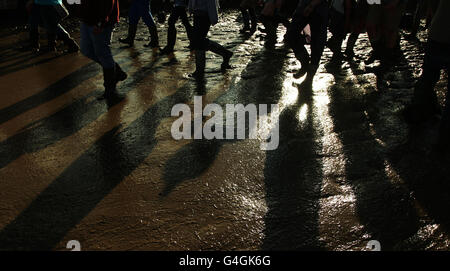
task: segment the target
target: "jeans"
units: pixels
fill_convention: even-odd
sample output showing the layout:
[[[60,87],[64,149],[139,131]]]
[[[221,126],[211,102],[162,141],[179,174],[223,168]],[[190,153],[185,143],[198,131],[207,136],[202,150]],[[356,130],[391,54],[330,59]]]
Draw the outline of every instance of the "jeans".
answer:
[[[194,14],[193,38],[192,44],[194,50],[200,50],[207,51],[209,46],[209,40],[207,37],[211,24],[209,17],[205,12],[205,14],[201,13],[196,13],[198,14]]]
[[[150,6],[150,0],[134,0],[131,5],[129,12],[129,24],[132,25],[137,25],[139,22],[140,18],[142,18],[147,27],[152,27],[156,26],[154,19],[151,13]]]
[[[309,24],[311,29],[311,64],[318,67],[326,43],[327,37],[328,13],[328,5],[325,0],[322,3],[315,7],[314,11],[307,18],[303,14],[303,7],[298,8],[295,12],[293,16],[292,22],[287,32],[287,40],[295,55],[302,64],[307,64],[309,59],[309,55],[305,47],[305,40],[300,34],[307,24]]]
[[[80,48],[82,53],[87,57],[98,63],[105,69],[111,69],[115,67],[115,64],[111,50],[111,42],[113,29],[112,25],[105,26],[100,34],[94,33],[94,26],[90,26],[84,23],[81,23],[81,44]]]
[[[186,29],[187,35],[190,41],[192,38],[192,27],[187,16],[186,9],[186,7],[180,6],[175,6],[173,9],[168,21],[168,42],[167,47],[173,50],[174,46],[175,46],[176,40],[177,31],[175,25],[175,24],[180,17],[182,21],[182,22]]]

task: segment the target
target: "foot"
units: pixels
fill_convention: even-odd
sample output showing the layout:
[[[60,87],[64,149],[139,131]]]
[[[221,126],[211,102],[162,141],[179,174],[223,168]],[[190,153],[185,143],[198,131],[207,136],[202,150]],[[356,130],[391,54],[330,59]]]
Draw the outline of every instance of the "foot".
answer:
[[[133,46],[134,44],[134,40],[131,40],[131,39],[127,37],[128,38],[121,38],[120,37],[119,42],[126,44],[130,45],[128,46]]]
[[[344,53],[347,58],[352,58],[354,57],[354,53],[353,49],[346,49]]]
[[[149,43],[144,45],[144,47],[155,49],[159,49],[160,48],[159,43],[154,41],[150,41]]]
[[[174,52],[174,50],[170,48],[166,47],[164,47],[164,48],[160,50],[160,55],[168,55]]]
[[[97,100],[110,100],[115,98],[119,96],[118,95],[115,89],[113,90],[105,90],[105,91],[102,95],[97,98]]]
[[[116,82],[120,82],[126,80],[128,76],[124,71],[117,69],[116,70],[116,75],[115,73]]]
[[[245,33],[249,31],[250,31],[250,27],[248,26],[243,26],[245,27],[241,29],[240,32],[241,33]]]
[[[302,68],[296,72],[293,76],[295,79],[298,79],[302,77],[306,74],[308,69],[308,65],[304,65],[303,67],[302,65]]]
[[[380,59],[379,55],[375,52],[372,51],[371,56],[370,54],[369,60],[368,58],[365,62],[365,64],[371,64],[375,62],[375,61]]]
[[[49,45],[47,46],[46,46],[40,49],[40,52],[45,53],[52,53],[56,55],[59,55],[60,53],[56,47],[56,45]]]
[[[80,48],[77,43],[73,40],[69,40],[71,41],[67,42],[67,48],[68,48],[67,52],[70,53],[74,53],[79,52]]]
[[[196,71],[190,74],[187,74],[186,77],[188,79],[194,80],[199,82],[200,81],[204,81],[205,77],[204,78],[204,73],[201,73]]]
[[[229,51],[229,52],[225,57],[224,55],[223,62],[221,65],[221,69],[224,70],[231,69],[232,67],[229,63],[230,60],[233,55],[233,52]]]

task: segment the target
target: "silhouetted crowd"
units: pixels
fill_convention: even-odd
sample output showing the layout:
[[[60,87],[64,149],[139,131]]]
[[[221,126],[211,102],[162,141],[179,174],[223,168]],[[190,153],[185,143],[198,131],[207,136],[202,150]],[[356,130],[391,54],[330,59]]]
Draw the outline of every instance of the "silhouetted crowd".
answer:
[[[243,22],[241,33],[249,36],[258,31],[265,32],[267,41],[272,42],[277,41],[277,29],[280,24],[285,26],[287,31],[284,37],[285,44],[292,49],[302,67],[293,75],[296,79],[305,76],[304,82],[311,85],[318,68],[325,46],[333,52],[333,59],[352,58],[356,41],[361,33],[367,32],[372,50],[370,55],[365,62],[369,64],[378,60],[383,67],[391,67],[396,63],[400,46],[399,30],[409,0],[383,0],[377,1],[357,0],[242,0],[240,6]],[[82,0],[76,8],[76,14],[81,20],[81,41],[79,46],[59,23],[69,14],[60,0],[33,0],[27,6],[30,16],[30,42],[33,50],[56,51],[56,40],[62,40],[70,53],[81,50],[82,54],[100,64],[103,69],[105,93],[102,98],[110,99],[116,95],[116,85],[127,78],[126,74],[115,61],[110,47],[114,25],[119,22],[119,0]],[[157,25],[150,9],[150,0],[130,0],[128,35],[118,40],[123,43],[133,47],[139,21],[141,17],[149,31],[150,41],[146,46],[165,55],[173,55],[177,38],[176,22],[181,19],[190,42],[189,47],[195,54],[196,71],[186,76],[201,83],[204,79],[207,50],[223,57],[222,70],[231,69],[230,60],[234,53],[208,38],[209,28],[219,22],[219,0],[166,0],[165,5],[170,13],[166,46],[160,50]],[[448,98],[442,113],[434,88],[440,77],[442,69],[448,72],[450,59],[450,0],[416,0],[414,14],[409,38],[415,38],[422,19],[426,19],[426,26],[428,30],[428,39],[422,74],[415,87],[412,104],[404,111],[407,119],[412,122],[424,122],[436,115],[442,115],[439,141],[437,149],[442,150],[448,148],[448,139],[450,135],[450,103]],[[44,26],[47,32],[48,42],[46,47],[40,48],[38,26]],[[332,33],[331,38],[327,40],[328,29]],[[188,13],[194,15],[191,23]],[[341,47],[347,38],[345,50]],[[310,54],[307,49],[306,45],[310,45]],[[263,24],[258,29],[258,23]]]

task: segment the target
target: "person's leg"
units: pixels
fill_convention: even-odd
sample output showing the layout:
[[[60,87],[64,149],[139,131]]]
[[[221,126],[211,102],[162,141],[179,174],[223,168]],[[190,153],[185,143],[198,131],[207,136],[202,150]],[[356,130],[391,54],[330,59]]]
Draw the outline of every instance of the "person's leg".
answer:
[[[407,118],[413,122],[419,122],[427,120],[431,116],[439,112],[439,106],[434,88],[440,77],[442,67],[443,69],[444,52],[442,52],[442,48],[443,47],[429,39],[427,46],[423,68],[421,77],[415,85],[412,103],[406,110]]]
[[[314,11],[311,16],[310,26],[311,28],[311,60],[307,74],[307,78],[305,79],[312,81],[313,78],[319,66],[320,62],[326,43],[327,36],[328,16],[328,6],[325,4],[319,4]]]
[[[168,26],[167,43],[166,47],[161,50],[162,55],[163,54],[168,54],[174,51],[174,47],[176,43],[177,32],[176,27],[175,25],[180,16],[180,7],[174,7],[168,20]],[[181,9],[185,9],[182,6]]]
[[[51,6],[40,6],[40,12],[41,18],[44,24],[47,31],[47,36],[48,42],[47,49],[45,50],[52,52],[56,52],[56,36],[58,21],[57,15],[55,9]]]
[[[388,63],[392,63],[394,60],[396,55],[395,52],[395,48],[399,41],[399,28],[404,11],[406,7],[406,3],[402,0],[397,6],[384,12],[382,18],[383,35],[384,45],[383,62]]]
[[[93,31],[93,27],[91,26],[86,25],[85,23],[81,23],[80,30],[80,36],[81,34],[80,43],[80,49],[82,54],[88,58],[100,64],[100,61],[97,56],[96,56],[92,38],[91,39],[91,35]]]
[[[265,32],[267,33],[267,36],[266,36],[269,41],[275,41],[277,37],[276,33],[278,24],[277,23],[276,24],[274,19],[275,5],[275,0],[269,0],[264,4],[264,8],[261,12],[260,19],[265,28]]]
[[[68,32],[59,24],[58,23],[56,31],[57,37],[60,41],[61,39],[67,47],[68,48],[68,52],[71,53],[78,52],[80,48],[79,47],[77,43],[73,40]]]
[[[252,33],[256,32],[257,24],[257,19],[256,12],[254,7],[250,7],[249,9],[250,21],[251,22],[250,31]]]
[[[305,47],[305,40],[300,34],[307,24],[308,24],[309,18],[303,16],[303,10],[297,10],[294,14],[291,24],[286,33],[287,43],[292,49],[297,59],[301,64],[301,68],[294,76],[295,78],[299,78],[303,76],[306,72],[309,64],[310,58],[309,54]]]
[[[371,56],[369,58],[366,62],[366,64],[372,64],[375,60],[380,59],[382,55],[381,32],[380,26],[382,13],[383,11],[381,5],[370,5],[367,17],[367,23],[366,25],[367,31],[372,48]]]
[[[424,0],[418,0],[417,2],[416,9],[414,15],[414,19],[410,35],[414,37],[416,37],[416,35],[420,26],[420,23],[423,16],[425,12],[426,6],[427,6]]]
[[[341,52],[342,43],[345,37],[345,19],[344,14],[340,13],[334,9],[331,9],[330,14],[330,32],[332,33],[332,37],[328,40],[328,48],[335,54],[340,54]]]
[[[207,15],[194,14],[193,37],[193,47],[195,51],[196,65],[196,69],[194,73],[189,76],[197,80],[203,80],[204,76],[204,72],[206,64],[206,51],[209,44],[209,40],[207,39],[207,35],[209,31],[211,24],[209,19]]]
[[[146,47],[155,48],[159,48],[159,40],[157,27],[151,12],[149,0],[139,0],[140,4],[141,12],[143,20],[147,26],[149,31],[150,38],[150,42],[149,43]]]
[[[35,4],[32,4],[29,21],[30,41],[30,45],[32,50],[36,52],[38,52],[40,48],[39,39],[39,30],[40,14],[39,5]]]
[[[190,43],[189,47],[192,48],[192,38],[193,40],[192,26],[189,21],[189,19],[187,15],[186,8],[184,7],[180,7],[179,11],[179,15],[184,26],[186,30],[186,33],[190,42]]]
[[[245,32],[250,30],[250,17],[248,12],[248,8],[241,5],[240,10],[242,15],[243,21],[243,25],[244,23],[243,29],[241,29],[241,32]],[[245,3],[245,0],[244,1]]]
[[[111,43],[113,28],[113,26],[107,26],[99,33],[93,33],[93,31],[90,32],[90,35],[95,54],[99,62],[103,69],[104,81],[105,93],[103,98],[108,98],[113,96],[116,92],[116,84],[120,81],[125,80],[127,76],[122,70],[118,64],[114,61],[113,56],[111,50]]]
[[[347,43],[345,53],[347,57],[353,57],[354,53],[354,47],[358,38],[360,34],[359,32],[354,32],[350,34],[347,40]]]
[[[133,1],[129,9],[129,20],[128,33],[126,38],[121,38],[120,37],[119,42],[127,44],[133,47],[136,34],[139,21],[141,16],[140,13],[140,8],[139,1]]]
[[[216,54],[220,55],[223,59],[223,61],[221,65],[221,69],[223,70],[230,69],[231,67],[229,63],[230,60],[234,53],[224,47],[218,43],[211,40],[209,40],[208,46],[208,50]]]

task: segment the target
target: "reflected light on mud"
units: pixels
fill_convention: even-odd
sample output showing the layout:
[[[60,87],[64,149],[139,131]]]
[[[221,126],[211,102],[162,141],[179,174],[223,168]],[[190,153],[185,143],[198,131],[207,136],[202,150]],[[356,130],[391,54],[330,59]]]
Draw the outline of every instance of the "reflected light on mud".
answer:
[[[314,115],[313,126],[317,129],[316,133],[319,138],[317,140],[321,143],[322,165],[323,178],[321,191],[322,197],[320,201],[319,220],[319,229],[320,239],[328,244],[328,248],[332,250],[337,248],[341,250],[336,242],[335,237],[337,235],[345,236],[350,228],[356,229],[361,227],[357,216],[355,216],[355,195],[353,190],[350,186],[345,185],[346,173],[345,169],[347,161],[345,155],[342,142],[335,130],[333,119],[329,112],[330,98],[328,91],[330,86],[335,82],[331,74],[318,74],[313,83],[313,102],[310,114]],[[302,119],[302,110],[308,110],[301,107],[298,118]],[[347,217],[343,222],[336,219],[338,217]],[[335,191],[339,191],[339,195],[335,195]]]
[[[288,106],[293,104],[297,101],[298,97],[298,89],[292,85],[294,81],[292,78],[288,78],[284,81],[283,85],[282,98],[281,96],[279,104],[281,112],[286,106]]]
[[[299,110],[298,118],[300,123],[304,123],[306,121],[308,114],[308,104],[303,104]]]

